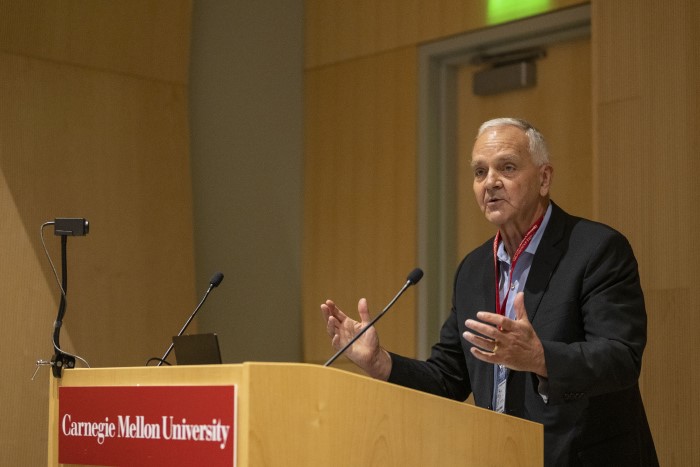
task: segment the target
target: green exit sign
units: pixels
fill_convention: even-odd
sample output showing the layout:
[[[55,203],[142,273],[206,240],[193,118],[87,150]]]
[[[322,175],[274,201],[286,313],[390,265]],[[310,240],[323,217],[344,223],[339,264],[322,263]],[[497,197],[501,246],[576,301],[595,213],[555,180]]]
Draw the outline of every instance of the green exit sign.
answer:
[[[550,10],[552,0],[488,0],[487,7],[487,20],[489,24],[496,24],[531,16],[545,12]]]

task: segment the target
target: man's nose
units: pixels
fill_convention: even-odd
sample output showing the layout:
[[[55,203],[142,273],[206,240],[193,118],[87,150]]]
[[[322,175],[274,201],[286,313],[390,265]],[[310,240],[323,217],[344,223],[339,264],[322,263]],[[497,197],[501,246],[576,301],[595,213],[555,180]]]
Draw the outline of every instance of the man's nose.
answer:
[[[489,170],[486,175],[485,180],[485,188],[490,189],[499,188],[501,185],[500,179],[496,170]]]

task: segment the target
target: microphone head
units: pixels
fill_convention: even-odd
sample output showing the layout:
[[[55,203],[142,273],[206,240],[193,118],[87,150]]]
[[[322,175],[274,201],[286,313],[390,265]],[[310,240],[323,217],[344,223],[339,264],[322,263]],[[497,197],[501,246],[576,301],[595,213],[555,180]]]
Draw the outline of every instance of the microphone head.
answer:
[[[424,273],[423,272],[420,268],[415,268],[415,269],[411,271],[407,277],[407,281],[411,284],[409,285],[414,285],[418,283],[421,279],[422,278]]]
[[[222,281],[224,277],[224,275],[220,272],[216,272],[210,281],[210,286],[213,288],[217,287]]]

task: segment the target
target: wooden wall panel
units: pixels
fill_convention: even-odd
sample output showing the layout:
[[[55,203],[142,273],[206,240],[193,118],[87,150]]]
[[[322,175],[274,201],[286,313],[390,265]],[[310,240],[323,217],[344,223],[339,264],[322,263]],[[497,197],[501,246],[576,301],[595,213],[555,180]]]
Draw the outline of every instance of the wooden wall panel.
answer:
[[[594,1],[593,5],[594,69],[594,124],[597,153],[594,165],[598,188],[597,210],[601,220],[616,227],[628,236],[635,250],[647,300],[649,339],[645,355],[641,384],[649,418],[662,465],[699,465],[700,461],[700,394],[698,389],[700,366],[694,356],[700,354],[700,316],[696,312],[698,296],[693,286],[698,280],[697,263],[700,255],[692,240],[700,225],[696,212],[700,199],[700,160],[697,155],[700,114],[698,87],[700,80],[700,31],[700,6],[693,0],[660,3],[624,0],[617,2]]]
[[[356,301],[364,295],[375,313],[387,303],[404,283],[406,276],[416,265],[416,238],[415,227],[416,205],[416,56],[414,48],[407,48],[344,64],[306,72],[306,132],[303,294],[304,326],[304,353],[306,361],[323,361],[332,354],[318,306],[327,298],[333,298],[342,309],[356,317]],[[414,355],[415,327],[415,291],[411,291],[379,325],[382,342],[393,350]]]
[[[5,244],[1,254],[0,315],[3,321],[2,338],[7,360],[0,397],[3,401],[3,423],[0,427],[0,465],[45,465],[49,368],[42,368],[34,382],[29,381],[36,359],[50,359],[52,326],[58,307],[59,291],[38,238],[40,224],[56,217],[86,217],[91,225],[89,236],[68,238],[68,306],[61,335],[61,346],[86,358],[92,366],[142,365],[149,356],[161,355],[176,330],[171,323],[185,320],[195,303],[191,184],[185,71],[188,49],[175,53],[185,61],[172,68],[153,56],[164,55],[150,47],[157,43],[165,47],[167,34],[172,36],[171,46],[189,42],[188,16],[173,26],[171,11],[189,12],[189,2],[144,2],[129,13],[114,11],[113,2],[0,2],[0,211]],[[45,241],[55,263],[60,269],[60,240],[49,226],[45,231]],[[148,38],[148,31],[154,31],[159,38]],[[134,23],[141,32],[133,35]]]
[[[191,185],[187,147],[186,97],[184,90],[119,75],[87,72],[73,67],[9,56],[4,62],[7,66],[3,81],[10,86],[12,97],[7,99],[3,124],[3,152],[0,164],[27,232],[37,248],[37,257],[42,259],[37,230],[43,221],[62,216],[86,217],[93,224],[88,237],[69,239],[70,269],[70,312],[66,317],[66,329],[82,347],[92,348],[94,365],[143,364],[142,345],[122,349],[118,354],[112,351],[120,336],[133,334],[147,336],[154,330],[143,331],[186,303],[191,303],[192,273]],[[61,260],[52,229],[47,229],[46,242],[54,248],[53,259]],[[162,348],[173,332],[164,330],[159,342],[152,351]],[[46,281],[53,280],[49,270],[45,269]]]
[[[102,69],[183,84],[188,82],[190,22],[192,7],[191,0],[122,0],[118,2],[83,0],[24,0],[20,2],[9,0],[1,0],[0,5],[0,50],[9,53],[92,68]]]
[[[341,0],[306,0],[306,67],[310,68],[439,39],[477,29],[488,25],[486,2],[455,0],[364,0],[349,2]],[[552,0],[547,8],[551,11],[561,8],[588,3],[584,0]]]
[[[39,227],[27,230],[17,208],[12,201],[14,196],[3,174],[0,170],[0,234],[3,240],[3,246],[0,250],[0,307],[2,349],[5,359],[3,370],[4,381],[0,388],[3,422],[0,426],[0,438],[2,446],[0,453],[0,465],[45,465],[48,410],[48,377],[46,367],[34,382],[30,381],[36,359],[50,357],[50,339],[53,321],[56,317],[55,290],[42,274],[46,266],[45,258],[37,256],[36,243]],[[0,134],[0,157],[2,154],[2,134]],[[0,81],[4,78],[0,73]]]
[[[688,303],[697,303],[700,295],[695,288],[680,288],[658,289],[647,286],[645,292],[649,333],[642,378],[642,386],[647,413],[654,437],[661,464],[667,466],[686,466],[697,465],[700,460],[700,442],[698,431],[700,374],[691,357],[687,358],[681,356],[697,355],[698,349],[697,333],[700,328],[700,316],[696,313],[688,313]]]

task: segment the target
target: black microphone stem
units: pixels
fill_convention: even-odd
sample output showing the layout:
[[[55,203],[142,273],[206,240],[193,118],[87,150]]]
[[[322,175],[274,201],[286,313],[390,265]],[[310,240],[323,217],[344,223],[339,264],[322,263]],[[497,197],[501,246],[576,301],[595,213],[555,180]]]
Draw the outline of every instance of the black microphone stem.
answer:
[[[60,350],[60,330],[62,325],[62,321],[66,311],[67,278],[67,235],[61,235],[61,254],[62,260],[61,275],[61,284],[62,290],[59,307],[56,320],[54,324],[54,330],[53,341],[56,354],[55,352],[56,357],[59,357]]]
[[[381,318],[398,299],[403,294],[407,288],[414,284],[416,281],[410,279],[409,278],[401,289],[385,308],[363,328],[343,347],[334,354],[323,366],[328,366],[331,364],[341,355],[355,342],[370,328]]]
[[[218,285],[218,282],[216,285],[211,282],[209,287],[205,293],[202,299],[197,306],[184,325],[177,335],[177,336],[181,336],[194,318],[197,313],[205,301],[212,289]],[[167,350],[163,356],[159,361],[157,366],[161,366],[167,358],[173,349],[175,343],[171,343]]]

